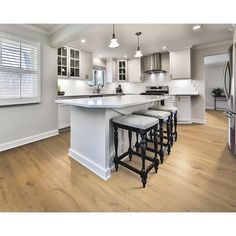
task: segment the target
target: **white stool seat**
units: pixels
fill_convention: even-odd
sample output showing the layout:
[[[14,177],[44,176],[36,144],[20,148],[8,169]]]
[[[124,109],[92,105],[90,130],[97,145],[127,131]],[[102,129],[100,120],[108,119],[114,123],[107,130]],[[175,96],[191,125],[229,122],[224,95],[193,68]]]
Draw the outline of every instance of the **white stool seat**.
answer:
[[[146,116],[155,118],[164,120],[165,122],[171,114],[171,113],[166,111],[152,110],[140,110],[142,111],[138,111],[133,114],[136,114]]]
[[[156,109],[153,110],[167,111],[172,112],[176,112],[177,111],[177,107],[173,106],[161,106]]]
[[[126,115],[117,117],[112,119],[113,122],[116,123],[123,125],[124,125],[140,129],[144,129],[144,130],[149,128],[157,124],[158,122],[158,120],[154,118],[141,116],[142,115],[135,115],[129,114],[131,115]]]

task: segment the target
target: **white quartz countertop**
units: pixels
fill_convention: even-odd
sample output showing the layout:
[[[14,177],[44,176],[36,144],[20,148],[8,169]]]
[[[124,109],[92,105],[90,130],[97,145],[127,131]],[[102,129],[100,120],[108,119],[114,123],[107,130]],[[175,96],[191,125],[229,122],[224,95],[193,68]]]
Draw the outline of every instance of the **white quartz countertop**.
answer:
[[[157,101],[164,100],[168,98],[168,96],[145,95],[119,95],[121,96],[100,97],[91,98],[71,99],[64,99],[56,100],[56,103],[75,106],[90,108],[123,108],[137,105],[149,103]]]

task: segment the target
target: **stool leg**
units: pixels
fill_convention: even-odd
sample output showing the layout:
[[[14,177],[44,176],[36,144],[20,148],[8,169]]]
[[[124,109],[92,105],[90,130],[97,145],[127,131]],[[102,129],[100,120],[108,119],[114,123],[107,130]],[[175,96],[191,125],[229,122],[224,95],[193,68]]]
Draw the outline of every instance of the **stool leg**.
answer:
[[[131,146],[132,144],[132,133],[129,129],[128,133],[129,139],[129,148],[128,150],[129,154],[129,158],[131,162],[132,158],[133,150]]]
[[[160,140],[160,150],[159,152],[161,164],[163,164],[164,157],[163,144],[163,121],[161,118],[159,121],[159,131],[160,135],[159,133],[160,138],[159,136]]]
[[[170,154],[171,150],[171,141],[170,130],[171,116],[169,116],[167,122],[166,126],[167,130],[166,129],[167,133],[167,148],[168,156]]]
[[[146,185],[147,174],[145,168],[146,151],[146,132],[143,130],[141,130],[140,133],[141,138],[140,143],[141,152],[142,162],[142,167],[140,175],[143,186],[144,189]]]
[[[119,160],[118,155],[118,129],[115,125],[114,127],[114,139],[115,153],[114,161],[115,165],[116,173],[118,170],[118,164]]]
[[[175,137],[175,141],[177,141],[177,112],[175,112],[174,118],[174,122],[175,132],[174,130]]]
[[[171,113],[170,128],[170,134],[171,146],[173,146],[174,139],[173,134],[173,129],[174,115],[172,111]]]
[[[139,134],[140,133],[136,132],[136,143],[135,144],[136,152],[139,152],[140,145],[139,144]]]
[[[154,149],[155,153],[154,157],[155,167],[154,165],[155,170],[156,174],[158,169],[159,164],[159,160],[157,158],[158,147],[157,132],[157,125],[155,125],[154,130]]]

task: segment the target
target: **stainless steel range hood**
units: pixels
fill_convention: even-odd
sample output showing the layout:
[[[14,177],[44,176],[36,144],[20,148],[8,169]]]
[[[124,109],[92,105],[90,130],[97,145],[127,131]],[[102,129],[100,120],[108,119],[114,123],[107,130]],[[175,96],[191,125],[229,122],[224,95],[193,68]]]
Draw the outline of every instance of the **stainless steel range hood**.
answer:
[[[162,69],[162,63],[161,54],[159,53],[155,53],[153,54],[149,54],[151,55],[144,56],[141,58],[143,70],[143,72],[148,74],[155,73],[162,73],[167,71],[163,70]]]

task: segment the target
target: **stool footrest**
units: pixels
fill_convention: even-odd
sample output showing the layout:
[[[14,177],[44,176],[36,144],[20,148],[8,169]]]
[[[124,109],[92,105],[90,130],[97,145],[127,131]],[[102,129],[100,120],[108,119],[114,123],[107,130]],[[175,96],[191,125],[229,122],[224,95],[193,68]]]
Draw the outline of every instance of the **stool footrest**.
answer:
[[[118,161],[119,164],[123,166],[136,173],[140,175],[141,173],[141,171],[134,167],[130,165],[125,162],[121,161]]]
[[[155,161],[153,160],[155,159],[147,156],[146,155],[145,159],[151,162]],[[133,154],[137,156],[142,158],[141,154],[135,151],[133,151]],[[147,148],[146,147],[146,149],[147,149]]]

